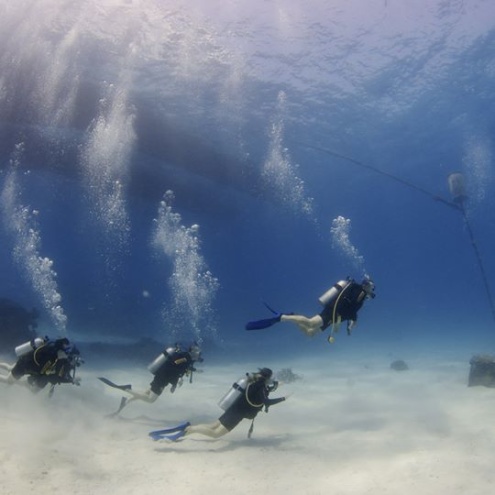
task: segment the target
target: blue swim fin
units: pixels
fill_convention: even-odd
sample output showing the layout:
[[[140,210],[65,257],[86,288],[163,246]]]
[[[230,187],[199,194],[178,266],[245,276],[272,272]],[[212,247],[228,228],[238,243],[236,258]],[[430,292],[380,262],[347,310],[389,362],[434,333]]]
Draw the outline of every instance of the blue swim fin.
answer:
[[[175,442],[176,441],[180,438],[182,438],[185,434],[185,430],[181,430],[177,432],[169,435],[164,435],[160,438],[163,439],[164,439]]]
[[[271,318],[253,321],[248,322],[245,327],[246,330],[255,330],[264,329],[270,327],[279,322],[280,322],[281,317],[281,313],[280,315]]]
[[[190,422],[185,422],[176,426],[160,430],[151,431],[148,435],[154,440],[159,440],[165,438],[171,439],[170,436],[174,436],[179,433],[182,433],[176,438],[179,438],[185,434],[185,429],[190,426]]]
[[[246,324],[245,329],[248,330],[256,330],[268,328],[279,322],[280,322],[282,314],[283,313],[279,313],[273,309],[265,302],[263,302],[267,309],[275,315],[274,317],[260,320],[251,321]]]

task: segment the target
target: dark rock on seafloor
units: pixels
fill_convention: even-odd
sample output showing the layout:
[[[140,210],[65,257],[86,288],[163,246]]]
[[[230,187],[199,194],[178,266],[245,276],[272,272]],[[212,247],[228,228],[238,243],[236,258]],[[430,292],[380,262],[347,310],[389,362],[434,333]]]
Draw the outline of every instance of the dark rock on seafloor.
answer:
[[[474,355],[470,361],[470,370],[468,380],[468,387],[475,386],[495,387],[495,357],[488,355]]]
[[[404,371],[409,369],[409,368],[405,361],[401,360],[395,360],[390,364],[390,368],[396,371]]]

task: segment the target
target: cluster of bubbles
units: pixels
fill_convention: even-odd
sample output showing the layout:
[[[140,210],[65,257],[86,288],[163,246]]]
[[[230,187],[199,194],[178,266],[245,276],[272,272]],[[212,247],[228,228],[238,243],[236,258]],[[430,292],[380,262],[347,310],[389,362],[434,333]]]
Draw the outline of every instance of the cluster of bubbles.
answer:
[[[202,341],[202,330],[209,331],[214,338],[216,332],[213,302],[219,287],[219,282],[209,270],[200,250],[199,227],[196,223],[188,228],[183,225],[181,215],[173,210],[174,195],[172,191],[167,191],[159,206],[152,240],[154,247],[167,256],[173,262],[173,272],[169,279],[169,284],[172,295],[171,306],[167,307],[164,313],[165,318],[172,332],[176,334],[179,330],[188,330],[192,329],[197,340]]]
[[[8,230],[12,234],[14,242],[13,253],[15,261],[23,270],[30,281],[33,288],[41,299],[44,307],[47,311],[60,334],[66,334],[67,318],[61,305],[62,298],[59,292],[56,279],[57,275],[53,268],[53,262],[50,258],[41,256],[41,234],[36,219],[39,212],[21,204],[18,199],[19,195],[16,167],[18,160],[18,155],[22,152],[22,145],[18,145],[14,154],[17,158],[11,160],[11,169],[6,178],[1,195],[1,205],[4,222]]]
[[[263,166],[262,175],[265,183],[272,188],[280,201],[296,212],[301,212],[312,219],[313,213],[313,198],[307,196],[304,182],[298,175],[298,165],[292,163],[288,150],[283,144],[284,134],[284,120],[283,116],[286,103],[286,95],[282,90],[277,97],[278,116],[272,124],[269,137],[270,141],[268,155]]]
[[[107,234],[117,238],[119,246],[127,245],[130,228],[125,199],[125,185],[127,181],[129,160],[136,138],[133,126],[134,116],[129,110],[127,105],[128,97],[125,87],[116,87],[110,83],[107,88],[107,97],[100,100],[100,114],[94,121],[89,132],[89,137],[82,151],[82,162],[86,177],[87,185],[92,206],[92,213],[102,224]]]
[[[332,247],[340,251],[343,256],[349,261],[354,269],[364,275],[366,274],[364,257],[360,255],[358,250],[352,243],[349,236],[351,229],[351,220],[341,216],[339,216],[332,220],[331,234],[332,238]]]

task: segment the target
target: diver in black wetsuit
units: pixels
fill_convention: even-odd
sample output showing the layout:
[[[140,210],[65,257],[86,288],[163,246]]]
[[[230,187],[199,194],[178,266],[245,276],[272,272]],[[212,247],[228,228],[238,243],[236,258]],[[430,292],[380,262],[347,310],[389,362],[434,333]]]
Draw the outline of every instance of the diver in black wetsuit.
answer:
[[[192,425],[186,422],[178,426],[156,432],[151,432],[150,436],[156,440],[163,438],[174,441],[184,436],[195,434],[201,434],[213,438],[218,438],[233,430],[243,419],[255,419],[258,413],[264,408],[267,413],[269,407],[286,400],[286,396],[270,400],[269,394],[277,388],[278,382],[271,380],[272,372],[269,368],[262,368],[256,373],[248,374],[236,383],[219,404],[225,411],[216,422],[209,424]],[[252,423],[248,436],[251,435],[253,425]]]
[[[149,388],[144,391],[137,391],[133,390],[131,385],[119,386],[102,377],[98,378],[108,385],[121,390],[132,396],[129,398],[123,397],[118,410],[113,415],[120,413],[123,409],[133,401],[140,400],[150,403],[155,402],[167,386],[171,385],[170,391],[173,393],[181,382],[184,375],[190,376],[192,382],[192,373],[197,370],[194,366],[195,362],[202,362],[201,350],[198,343],[194,342],[185,348],[177,344],[167,348],[147,367],[154,376]]]
[[[76,368],[82,362],[79,358],[79,352],[66,337],[52,341],[47,338],[41,345],[19,357],[17,361],[13,366],[6,363],[0,363],[0,367],[10,372],[7,376],[0,376],[0,382],[11,384],[17,383],[27,385],[31,390],[36,392],[42,389],[48,384],[54,385],[58,384],[69,383],[79,385],[81,381],[73,375]],[[24,375],[29,375],[26,382],[20,380]]]
[[[365,300],[375,298],[375,284],[370,278],[366,277],[361,283],[357,283],[352,279],[348,278],[336,283],[324,294],[319,299],[324,306],[322,312],[312,317],[307,317],[303,315],[278,313],[270,309],[275,315],[274,317],[267,319],[249,322],[246,326],[246,330],[256,330],[269,327],[278,322],[294,322],[304,334],[312,337],[320,331],[323,331],[330,326],[332,326],[331,332],[328,339],[331,344],[334,340],[333,334],[338,331],[342,321],[347,321],[347,333],[350,334],[357,321],[357,314],[363,305]]]

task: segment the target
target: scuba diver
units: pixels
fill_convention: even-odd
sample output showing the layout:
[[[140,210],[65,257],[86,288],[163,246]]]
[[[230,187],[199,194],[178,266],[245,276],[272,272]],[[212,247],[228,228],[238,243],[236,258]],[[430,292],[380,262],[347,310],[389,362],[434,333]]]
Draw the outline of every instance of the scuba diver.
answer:
[[[167,385],[171,385],[170,392],[174,393],[178,385],[182,386],[183,376],[185,375],[189,376],[189,382],[192,383],[193,372],[198,370],[194,367],[194,362],[204,362],[201,354],[201,350],[197,342],[193,342],[185,348],[178,343],[164,349],[160,354],[147,368],[154,376],[149,388],[145,391],[138,391],[132,390],[132,385],[117,385],[104,377],[97,377],[105,384],[123,391],[132,396],[130,398],[122,397],[120,405],[117,411],[109,415],[116,416],[128,405],[132,402],[138,400],[150,403],[154,403],[162,393]]]
[[[51,340],[47,337],[43,339],[38,337],[16,347],[15,351],[18,357],[17,362],[13,365],[6,363],[0,363],[0,368],[9,371],[8,376],[0,375],[0,383],[26,385],[32,392],[40,392],[47,384],[51,384],[50,397],[53,393],[55,385],[65,383],[80,385],[80,378],[75,378],[75,370],[83,362],[80,358],[79,350],[66,338]],[[27,374],[26,382],[20,379]]]
[[[323,331],[332,326],[328,339],[329,343],[334,343],[334,333],[338,332],[342,321],[347,321],[347,332],[349,336],[357,321],[357,313],[363,305],[365,300],[375,298],[375,284],[367,275],[360,284],[349,277],[345,280],[338,281],[319,298],[319,302],[323,305],[323,310],[312,317],[307,317],[302,315],[278,313],[265,304],[270,311],[274,313],[275,317],[248,322],[245,330],[255,330],[267,328],[281,321],[294,322],[304,334],[313,337],[319,330]]]
[[[223,398],[219,401],[219,406],[225,411],[216,422],[209,424],[192,425],[188,422],[169,428],[150,432],[149,436],[154,440],[166,439],[171,441],[175,441],[184,436],[199,434],[217,439],[231,431],[244,419],[252,419],[248,435],[250,439],[253,430],[254,420],[263,407],[267,413],[270,406],[285,401],[288,397],[282,397],[274,399],[269,399],[269,394],[277,389],[279,383],[272,379],[272,370],[268,368],[263,368],[255,373],[248,373],[236,382]]]

